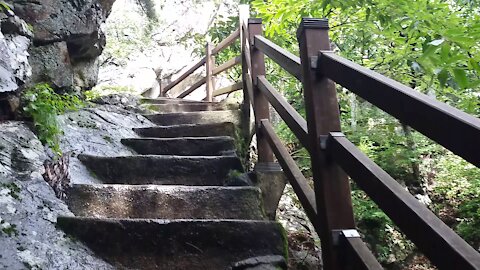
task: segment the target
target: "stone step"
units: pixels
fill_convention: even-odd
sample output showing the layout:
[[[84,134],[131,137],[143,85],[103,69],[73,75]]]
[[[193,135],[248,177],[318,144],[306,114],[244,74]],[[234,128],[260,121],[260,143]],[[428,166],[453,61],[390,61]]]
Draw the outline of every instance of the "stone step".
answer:
[[[141,136],[146,137],[164,138],[183,137],[198,137],[221,136],[228,136],[235,137],[235,124],[228,122],[218,122],[220,123],[206,124],[187,124],[183,125],[161,126],[145,128],[133,128],[134,131]]]
[[[280,255],[286,257],[286,241],[283,228],[277,222],[267,221],[221,220],[172,220],[138,219],[106,219],[71,217],[58,217],[57,223],[65,232],[84,242],[99,255],[118,268],[151,269],[171,269],[182,270],[186,269],[219,270],[226,269],[234,263],[248,258],[269,255]]]
[[[184,99],[172,98],[164,98],[161,97],[157,98],[143,98],[139,101],[143,104],[216,104],[225,103],[223,102],[216,102],[200,101]]]
[[[166,104],[153,104],[143,105],[147,108],[151,110],[156,111],[160,113],[168,113],[185,112],[208,111],[232,110],[239,110],[239,104],[225,103],[184,103],[170,104]]]
[[[233,138],[226,136],[219,136],[217,137],[191,137],[169,138],[136,138],[122,139],[121,142],[125,145],[130,147],[138,153],[144,155],[170,155],[193,156],[197,156],[201,155],[206,156],[235,155],[235,147]]]
[[[105,183],[110,184],[152,184],[185,185],[222,186],[228,179],[228,175],[233,171],[244,172],[239,158],[232,156],[182,156],[160,155],[140,155],[109,157],[85,155],[79,155],[78,158],[98,177]]]
[[[146,218],[169,219],[234,219],[261,220],[265,219],[261,203],[261,194],[259,189],[254,187],[183,186],[135,185],[97,185],[74,185],[69,189],[67,202],[70,209],[76,216],[110,218]]]
[[[145,117],[154,123],[159,125],[166,126],[170,125],[191,124],[209,124],[223,122],[230,122],[238,125],[240,124],[241,110],[223,110],[221,111],[214,111],[192,112],[173,113],[151,114],[145,115]]]

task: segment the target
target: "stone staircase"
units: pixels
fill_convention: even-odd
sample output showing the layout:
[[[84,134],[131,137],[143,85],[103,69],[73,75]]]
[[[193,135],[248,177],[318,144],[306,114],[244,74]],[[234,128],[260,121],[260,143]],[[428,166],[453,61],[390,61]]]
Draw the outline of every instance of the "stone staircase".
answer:
[[[281,225],[266,218],[260,189],[252,186],[230,186],[226,184],[233,174],[244,172],[241,162],[236,155],[234,139],[240,119],[238,105],[210,102],[197,102],[174,99],[150,99],[145,101],[149,108],[160,112],[145,116],[158,126],[134,130],[143,138],[125,138],[121,142],[136,151],[139,155],[109,157],[105,156],[79,155],[79,158],[103,184],[76,184],[69,189],[67,202],[75,217],[58,217],[58,224],[66,232],[84,242],[100,256],[120,269],[273,269],[284,268],[286,253],[286,239]]]

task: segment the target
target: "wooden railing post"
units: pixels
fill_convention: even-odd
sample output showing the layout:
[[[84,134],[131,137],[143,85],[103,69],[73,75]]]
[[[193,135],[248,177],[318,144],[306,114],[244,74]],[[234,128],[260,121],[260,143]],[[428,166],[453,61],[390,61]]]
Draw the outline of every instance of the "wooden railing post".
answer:
[[[317,57],[320,50],[330,50],[330,43],[328,35],[328,21],[324,19],[311,19],[303,18],[297,33],[297,37],[299,44],[302,67],[302,80],[304,91],[308,131],[311,151],[311,160],[319,222],[321,229],[320,235],[322,248],[324,268],[331,270],[341,269],[340,262],[332,235],[338,230],[355,228],[348,177],[342,170],[327,157],[322,145],[330,132],[341,131],[340,122],[339,107],[334,83],[314,70],[311,65],[312,57]]]
[[[257,140],[258,163],[268,163],[274,161],[272,149],[271,149],[267,139],[261,131],[261,119],[270,119],[269,110],[269,103],[265,96],[263,95],[258,87],[258,76],[265,75],[265,65],[264,54],[253,45],[255,35],[262,35],[263,31],[262,26],[262,20],[257,18],[250,18],[248,21],[248,31],[249,35],[248,39],[250,44],[251,62],[253,85],[253,104],[255,116],[255,124]]]
[[[207,43],[206,48],[206,96],[205,100],[210,102],[213,101],[213,97],[214,85],[212,73],[214,66],[214,56],[212,55],[212,51],[213,47],[211,43]]]

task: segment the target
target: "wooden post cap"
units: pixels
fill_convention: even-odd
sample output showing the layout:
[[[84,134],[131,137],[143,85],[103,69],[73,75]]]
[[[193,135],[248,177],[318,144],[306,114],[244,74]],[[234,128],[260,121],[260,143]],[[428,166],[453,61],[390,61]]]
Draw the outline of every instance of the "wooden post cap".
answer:
[[[329,29],[329,26],[328,19],[324,18],[321,19],[317,18],[302,18],[302,20],[297,31],[297,38],[299,38],[303,32],[304,29]]]
[[[248,20],[248,24],[262,24],[262,19],[260,18],[249,18]]]

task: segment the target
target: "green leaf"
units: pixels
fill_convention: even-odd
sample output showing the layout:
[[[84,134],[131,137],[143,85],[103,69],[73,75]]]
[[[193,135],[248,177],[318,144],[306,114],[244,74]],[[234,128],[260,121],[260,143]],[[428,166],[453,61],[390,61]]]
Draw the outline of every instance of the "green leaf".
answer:
[[[437,75],[437,77],[442,87],[445,86],[446,83],[449,76],[449,74],[448,70],[444,69],[440,71]]]
[[[454,69],[453,72],[454,77],[455,81],[459,86],[462,89],[467,87],[468,85],[468,79],[465,70],[461,69]]]
[[[439,47],[433,46],[429,45],[431,46],[426,46],[426,49],[425,47],[423,53],[422,58],[426,58],[433,55],[435,53],[438,48]]]
[[[447,62],[449,56],[450,50],[451,48],[449,44],[443,44],[443,46],[441,48],[440,54],[441,58],[444,63]]]

